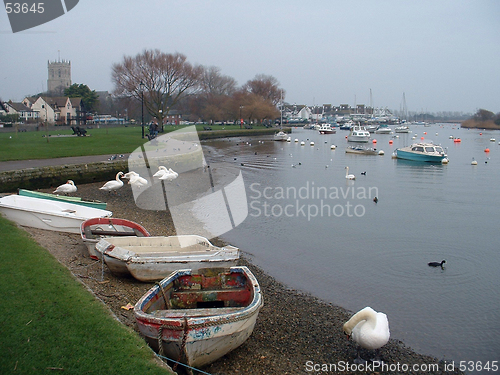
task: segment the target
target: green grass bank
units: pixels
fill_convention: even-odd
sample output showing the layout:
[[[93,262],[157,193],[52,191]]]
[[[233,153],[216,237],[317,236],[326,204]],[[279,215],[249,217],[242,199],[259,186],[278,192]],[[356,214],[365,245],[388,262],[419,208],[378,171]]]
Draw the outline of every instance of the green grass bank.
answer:
[[[147,138],[142,138],[142,131],[141,126],[124,126],[122,127],[99,128],[89,129],[86,137],[72,136],[73,130],[63,129],[46,132],[42,130],[38,131],[18,132],[6,132],[0,133],[0,161],[39,159],[45,159],[78,156],[95,155],[120,154],[130,153],[147,141]],[[252,129],[242,129],[237,125],[223,126],[219,125],[211,126],[212,130],[204,130],[204,126],[196,125],[200,140],[206,139],[227,137],[261,135],[271,135],[276,132],[276,128],[266,128],[262,126],[256,126]],[[169,132],[183,128],[182,126],[165,126],[165,131]]]
[[[28,234],[0,216],[0,235],[3,245],[0,254],[0,292],[2,296],[0,307],[0,374],[50,374],[59,373],[74,374],[105,374],[109,375],[138,374],[172,374],[157,363],[152,352],[139,336],[116,320],[105,306],[99,301],[80,283],[51,255],[31,239]]]

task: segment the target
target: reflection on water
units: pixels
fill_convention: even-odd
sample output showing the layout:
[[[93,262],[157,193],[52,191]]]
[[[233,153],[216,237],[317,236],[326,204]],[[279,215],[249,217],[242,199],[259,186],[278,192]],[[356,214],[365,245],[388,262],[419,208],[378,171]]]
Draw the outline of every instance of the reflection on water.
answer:
[[[392,336],[401,340],[418,351],[449,360],[486,361],[498,360],[500,349],[499,271],[498,244],[500,240],[497,186],[500,182],[500,146],[489,142],[492,132],[460,129],[451,125],[424,127],[413,126],[410,134],[390,135],[375,134],[377,148],[385,152],[384,156],[345,154],[347,132],[339,130],[335,135],[320,135],[313,130],[294,129],[291,143],[274,142],[268,138],[218,140],[204,143],[206,157],[237,164],[243,172],[249,201],[249,216],[241,225],[224,236],[229,241],[252,255],[255,263],[289,286],[310,292],[323,299],[355,311],[367,306],[386,313],[390,321]],[[426,138],[442,144],[447,150],[451,162],[445,166],[392,159],[391,155],[395,148],[409,145],[416,132],[418,142],[424,131],[429,132]],[[444,269],[428,267],[426,262],[448,260]],[[329,194],[312,196],[311,187],[328,190]],[[356,181],[345,181],[346,165],[356,177]],[[302,196],[285,194],[289,188],[297,192],[302,188]],[[450,135],[460,137],[463,141],[458,144],[449,139]],[[472,157],[479,162],[477,166],[471,166]],[[377,193],[378,203],[373,202],[373,192]],[[490,153],[483,152],[485,147],[490,147]]]

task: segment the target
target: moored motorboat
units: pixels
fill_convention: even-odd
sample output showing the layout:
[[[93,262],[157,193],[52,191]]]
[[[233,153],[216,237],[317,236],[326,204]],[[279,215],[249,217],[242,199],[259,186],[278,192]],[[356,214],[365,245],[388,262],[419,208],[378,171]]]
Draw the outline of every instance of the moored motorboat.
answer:
[[[390,134],[391,132],[391,128],[389,126],[385,125],[380,125],[375,132],[375,133],[380,134]]]
[[[107,206],[107,203],[98,201],[86,201],[79,197],[68,196],[58,195],[54,194],[28,190],[24,189],[18,189],[18,195],[51,200],[66,202],[94,208],[101,209],[105,210]]]
[[[70,203],[17,195],[9,195],[4,197],[0,198],[0,210],[7,218],[21,225],[31,227],[42,229],[73,233],[80,233],[80,227],[82,222],[94,217],[108,217],[112,216],[112,212],[106,210],[98,209]]]
[[[280,131],[274,134],[274,141],[281,141],[286,142],[288,138],[288,136],[284,131],[280,130]]]
[[[395,132],[398,133],[409,133],[410,130],[408,126],[404,125],[399,126],[395,127]]]
[[[439,163],[447,163],[448,159],[446,154],[444,150],[441,146],[430,143],[415,143],[410,146],[399,148],[395,150],[395,156],[400,159],[410,160],[415,161],[430,162]]]
[[[151,281],[160,280],[176,270],[183,268],[196,269],[210,267],[228,267],[235,266],[240,256],[239,248],[229,245],[219,247],[212,245],[207,238],[196,235],[180,235],[176,236],[136,237],[106,237],[99,240],[95,247],[99,259],[103,258],[111,272],[120,276],[132,276],[141,281]]]
[[[81,223],[80,231],[82,239],[88,249],[90,257],[93,259],[99,259],[98,255],[95,249],[95,246],[101,238],[110,236],[114,237],[119,236],[125,236],[148,237],[151,235],[149,233],[144,227],[137,223],[125,219],[115,218],[91,218]]]
[[[347,147],[345,152],[347,153],[365,155],[383,155],[383,152],[372,148],[366,148],[358,146],[351,146]]]
[[[228,269],[201,269],[197,271],[186,269],[176,271],[149,290],[135,305],[134,314],[139,330],[150,346],[160,354],[189,366],[198,368],[213,362],[243,344],[253,332],[259,312],[263,304],[260,287],[257,280],[247,267],[232,267]]]
[[[352,127],[350,133],[347,137],[348,142],[362,142],[364,143],[369,141],[370,137],[370,133],[362,126],[357,125]]]
[[[318,130],[320,134],[335,134],[336,132],[336,130],[329,124],[321,124]]]

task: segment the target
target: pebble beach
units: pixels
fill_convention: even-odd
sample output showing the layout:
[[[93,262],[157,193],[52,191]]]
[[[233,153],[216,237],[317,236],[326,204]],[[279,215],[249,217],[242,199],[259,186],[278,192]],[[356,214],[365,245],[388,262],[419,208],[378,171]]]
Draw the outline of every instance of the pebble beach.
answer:
[[[381,363],[368,362],[360,367],[353,363],[357,352],[356,344],[346,339],[342,329],[343,324],[354,313],[320,300],[315,297],[287,287],[251,263],[251,255],[241,248],[242,254],[241,265],[247,265],[257,278],[263,292],[264,306],[261,310],[253,333],[243,345],[202,370],[210,374],[330,374],[353,373],[378,374],[462,374],[447,362],[431,356],[418,354],[393,337],[380,351]],[[25,228],[36,240],[70,270],[76,279],[80,281],[99,299],[103,302],[122,323],[137,331],[133,311],[124,308],[128,304],[134,304],[154,284],[140,282],[130,278],[119,278],[110,273],[105,264],[91,259],[79,235]],[[104,182],[97,182],[78,186],[78,196],[85,200],[100,200],[108,203],[108,210],[113,211],[113,217],[131,220],[141,224],[153,235],[171,235],[176,234],[168,211],[148,211],[140,209],[135,205],[130,185],[126,185],[115,193],[98,190]],[[369,360],[375,356],[373,351],[360,350],[361,357]],[[223,244],[217,239],[211,239],[215,245]],[[44,189],[46,193],[54,189]]]

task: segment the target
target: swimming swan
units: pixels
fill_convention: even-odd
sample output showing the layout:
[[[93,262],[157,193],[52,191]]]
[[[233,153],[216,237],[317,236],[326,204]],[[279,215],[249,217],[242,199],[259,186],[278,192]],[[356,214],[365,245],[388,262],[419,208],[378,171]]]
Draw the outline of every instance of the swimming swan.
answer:
[[[343,330],[349,339],[350,337],[360,346],[366,349],[375,350],[380,348],[388,342],[390,335],[388,320],[386,314],[379,312],[377,312],[370,307],[366,307],[353,315],[343,326]]]
[[[77,191],[77,188],[72,180],[68,180],[66,183],[61,185],[54,190],[53,193],[57,194],[61,193],[66,194],[73,193]]]
[[[157,168],[159,168],[157,172],[154,175],[153,173],[153,177],[157,177],[158,178],[162,176],[167,173],[168,170],[167,169],[165,166],[160,166]]]
[[[355,175],[351,174],[348,174],[349,170],[349,167],[347,166],[345,167],[346,171],[346,175],[345,178],[349,180],[355,180]]]

